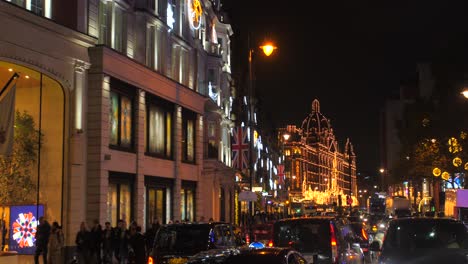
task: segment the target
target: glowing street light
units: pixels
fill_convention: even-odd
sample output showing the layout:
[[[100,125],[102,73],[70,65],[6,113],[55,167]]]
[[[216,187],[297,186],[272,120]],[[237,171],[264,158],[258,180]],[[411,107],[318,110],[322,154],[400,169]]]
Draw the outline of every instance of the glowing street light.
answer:
[[[285,133],[284,135],[283,133],[283,137],[285,141],[288,141],[290,137],[290,134],[289,133]]]
[[[461,93],[464,97],[468,99],[468,87],[465,87]]]
[[[274,51],[274,50],[278,48],[273,44],[270,42],[269,42],[259,47],[263,50],[263,51],[266,56],[270,56]]]

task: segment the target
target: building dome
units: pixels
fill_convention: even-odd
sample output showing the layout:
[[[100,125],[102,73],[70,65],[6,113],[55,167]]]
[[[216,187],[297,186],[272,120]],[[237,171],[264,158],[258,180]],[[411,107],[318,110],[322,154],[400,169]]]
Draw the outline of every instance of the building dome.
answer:
[[[301,130],[304,138],[305,137],[308,142],[314,142],[318,140],[324,136],[327,137],[329,133],[332,133],[332,129],[329,121],[320,111],[320,103],[316,98],[312,103],[312,112],[306,117],[302,123]]]

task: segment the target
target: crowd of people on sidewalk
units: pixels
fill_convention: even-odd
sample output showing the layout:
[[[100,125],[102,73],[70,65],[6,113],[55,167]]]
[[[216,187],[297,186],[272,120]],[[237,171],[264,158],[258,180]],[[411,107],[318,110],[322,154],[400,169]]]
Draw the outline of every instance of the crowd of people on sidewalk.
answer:
[[[142,228],[136,222],[132,222],[127,229],[127,223],[123,220],[119,220],[116,227],[112,227],[110,222],[106,222],[104,228],[100,224],[98,220],[94,220],[90,229],[85,221],[81,222],[80,228],[75,237],[76,253],[71,263],[101,264],[142,264],[146,263],[147,255],[152,246],[156,233],[161,225],[156,219],[143,235]],[[65,242],[61,226],[57,222],[53,222],[51,226],[44,217],[40,217],[36,235],[36,249],[34,257],[35,264],[39,264],[39,260],[42,256],[42,263],[47,264],[70,263],[65,261],[63,250]]]
[[[156,220],[149,229],[143,235],[141,227],[136,222],[132,222],[127,229],[127,223],[123,220],[119,220],[116,227],[112,227],[110,222],[106,222],[103,229],[96,219],[90,229],[85,222],[81,222],[80,231],[76,234],[77,256],[78,263],[83,263],[98,264],[102,263],[141,264],[146,263],[147,253],[151,247],[156,233],[160,225]]]

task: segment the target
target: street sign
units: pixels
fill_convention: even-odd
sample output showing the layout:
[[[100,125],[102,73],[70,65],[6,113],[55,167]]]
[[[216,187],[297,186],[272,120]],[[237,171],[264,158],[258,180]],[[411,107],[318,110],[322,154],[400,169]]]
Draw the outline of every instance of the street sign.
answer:
[[[249,191],[242,191],[239,195],[238,200],[241,201],[257,201],[257,197],[256,193]]]

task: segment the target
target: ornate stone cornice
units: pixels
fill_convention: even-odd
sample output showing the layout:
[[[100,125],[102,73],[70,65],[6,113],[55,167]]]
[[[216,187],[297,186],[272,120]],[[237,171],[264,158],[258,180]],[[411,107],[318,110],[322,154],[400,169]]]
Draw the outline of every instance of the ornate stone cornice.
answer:
[[[90,69],[91,65],[90,63],[85,62],[81,60],[75,59],[74,62],[74,68],[75,72],[79,73],[83,73],[87,70]]]

